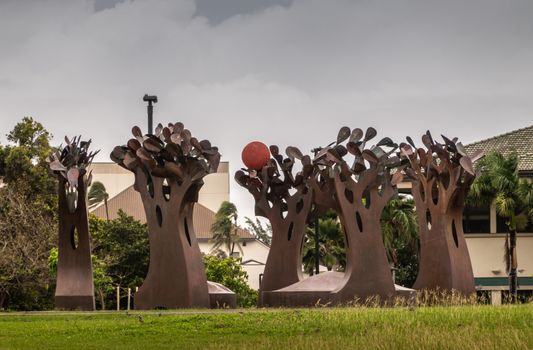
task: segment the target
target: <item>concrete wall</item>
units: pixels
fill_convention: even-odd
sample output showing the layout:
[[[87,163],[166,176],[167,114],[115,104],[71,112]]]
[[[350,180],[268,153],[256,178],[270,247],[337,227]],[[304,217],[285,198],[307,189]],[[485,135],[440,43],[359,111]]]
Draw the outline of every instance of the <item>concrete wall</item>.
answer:
[[[507,277],[504,259],[504,254],[505,234],[468,234],[465,235],[475,277]],[[518,234],[517,242],[518,277],[531,277],[533,274],[533,233]]]

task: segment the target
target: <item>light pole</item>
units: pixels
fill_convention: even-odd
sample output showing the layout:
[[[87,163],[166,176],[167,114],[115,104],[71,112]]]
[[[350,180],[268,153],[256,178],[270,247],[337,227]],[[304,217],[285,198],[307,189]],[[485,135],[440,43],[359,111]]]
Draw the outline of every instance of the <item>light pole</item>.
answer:
[[[157,103],[158,99],[156,95],[152,95],[152,96],[145,94],[143,98],[143,101],[148,102],[147,108],[148,118],[148,134],[152,134],[153,132],[153,103]]]
[[[315,256],[315,274],[318,275],[319,273],[319,257],[320,259],[319,250],[319,219],[318,214],[315,219],[314,225],[315,241],[315,252],[314,250]],[[317,147],[310,151],[314,153],[315,159],[317,155],[322,149],[321,147]]]

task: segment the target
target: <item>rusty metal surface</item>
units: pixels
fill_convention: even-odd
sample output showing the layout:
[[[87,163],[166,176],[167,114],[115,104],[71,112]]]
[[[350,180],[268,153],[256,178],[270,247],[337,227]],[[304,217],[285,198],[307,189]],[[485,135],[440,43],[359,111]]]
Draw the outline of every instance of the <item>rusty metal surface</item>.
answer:
[[[468,156],[461,143],[443,136],[444,143],[435,142],[429,131],[422,138],[423,147],[417,148],[412,139],[407,137],[409,144],[401,143],[400,148],[400,154],[402,158],[408,160],[410,165],[405,171],[412,180],[412,194],[415,201],[419,225],[420,239],[420,255],[419,274],[414,285],[414,289],[427,289],[456,290],[466,295],[475,292],[474,276],[462,226],[462,218],[466,195],[476,175],[474,171],[473,163],[484,155],[480,151],[472,157]]]
[[[57,278],[55,297],[55,306],[59,309],[66,309],[95,310],[95,305],[93,278],[87,208],[87,189],[91,181],[91,175],[87,174],[85,170],[97,153],[87,152],[91,141],[85,142],[75,137],[72,141],[65,137],[66,146],[50,156],[50,169],[59,180],[58,189],[59,232]]]
[[[268,218],[272,227],[272,240],[261,284],[260,292],[276,290],[300,281],[303,277],[301,252],[305,231],[305,226],[311,210],[312,198],[312,191],[307,182],[312,175],[313,168],[311,158],[307,155],[303,155],[301,151],[294,147],[288,147],[286,151],[287,157],[281,155],[277,146],[270,146],[270,151],[273,157],[261,171],[247,170],[236,171],[235,178],[238,184],[248,189],[255,199],[255,209],[256,215]],[[294,165],[297,161],[301,164],[301,171],[293,172]],[[261,306],[261,297],[259,302]]]
[[[134,187],[141,195],[147,219],[150,245],[150,260],[148,273],[144,282],[135,297],[137,309],[170,308],[207,308],[211,304],[202,257],[194,230],[192,216],[193,204],[198,200],[198,193],[203,184],[203,177],[217,170],[220,159],[220,154],[217,147],[213,147],[208,140],[198,141],[180,122],[163,127],[160,123],[156,128],[154,135],[143,135],[140,128],[133,127],[132,132],[134,137],[124,146],[116,146],[111,155],[111,159],[121,166],[135,173],[135,182]],[[232,304],[230,296],[226,295],[226,304]]]
[[[384,206],[395,193],[395,185],[401,181],[401,173],[392,170],[401,164],[400,158],[393,155],[398,146],[388,138],[384,138],[371,148],[366,148],[366,144],[376,136],[376,129],[368,128],[365,134],[361,129],[351,130],[344,126],[339,132],[336,140],[325,147],[318,149],[314,158],[311,162],[294,147],[287,148],[288,161],[283,160],[275,146],[271,147],[271,152],[276,161],[272,160],[257,174],[251,170],[247,176],[243,171],[237,172],[235,178],[240,185],[247,188],[254,197],[256,204],[256,213],[269,219],[273,228],[273,243],[267,260],[261,292],[263,306],[309,306],[318,301],[335,304],[377,296],[386,299],[396,294],[381,235],[380,217]],[[347,266],[343,278],[325,288],[316,284],[322,282],[322,277],[313,278],[315,288],[301,290],[295,286],[302,284],[301,265],[301,248],[306,222],[329,208],[337,210],[345,231]],[[279,206],[274,203],[291,200],[299,194],[298,200],[304,201],[306,210],[297,212],[294,205],[287,205],[286,217],[280,214]],[[294,158],[301,159],[303,165],[302,172],[293,177],[290,172],[285,171],[281,180],[275,164],[286,165],[286,170],[291,170]],[[287,240],[287,225],[294,224],[292,234],[297,239],[294,243]],[[298,191],[291,197],[286,195],[291,187]],[[266,283],[267,271],[274,271]],[[350,161],[353,165],[347,163],[348,154],[354,155]],[[311,196],[311,200],[301,198],[302,194]],[[281,189],[276,191],[276,185]]]

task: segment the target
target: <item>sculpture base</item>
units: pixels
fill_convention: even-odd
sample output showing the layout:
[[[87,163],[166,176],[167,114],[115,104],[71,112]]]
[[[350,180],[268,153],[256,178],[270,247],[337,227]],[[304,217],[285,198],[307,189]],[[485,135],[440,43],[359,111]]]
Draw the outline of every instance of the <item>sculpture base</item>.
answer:
[[[338,289],[343,281],[344,277],[344,273],[338,272],[326,272],[321,274],[310,277],[287,287],[278,290],[261,292],[261,296],[262,306],[269,307],[297,307],[330,306],[342,304],[347,304],[356,301],[357,296],[355,295],[349,300],[340,300],[334,291]],[[395,285],[396,293],[390,299],[397,297],[412,298],[416,292],[412,289],[406,288],[401,286]],[[381,300],[382,304],[388,300]]]
[[[95,300],[93,295],[71,296],[59,295],[55,295],[55,308],[61,310],[71,310],[94,311],[95,309]]]
[[[208,303],[202,303],[184,304],[182,300],[177,300],[175,296],[171,297],[167,296],[167,302],[164,302],[158,298],[152,296],[139,294],[139,291],[135,297],[135,309],[140,310],[146,310],[162,308],[167,309],[198,308],[236,308],[236,294],[226,287],[221,284],[215,282],[207,281],[208,299]],[[169,300],[175,300],[174,302],[170,302]],[[157,303],[153,301],[157,299]]]
[[[208,290],[210,302],[210,308],[236,308],[236,294],[232,291],[226,287],[221,284],[212,281],[208,281]]]

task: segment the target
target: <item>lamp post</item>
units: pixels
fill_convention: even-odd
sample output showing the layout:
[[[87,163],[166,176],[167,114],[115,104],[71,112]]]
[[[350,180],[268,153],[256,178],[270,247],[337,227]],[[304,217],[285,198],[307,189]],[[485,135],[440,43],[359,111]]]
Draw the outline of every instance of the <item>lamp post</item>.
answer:
[[[319,257],[320,259],[319,250],[319,219],[318,214],[315,220],[314,225],[315,243],[315,247],[314,251],[315,255],[315,274],[318,275],[319,273]],[[317,155],[322,149],[321,147],[317,147],[310,151],[314,153],[315,159]]]
[[[153,103],[157,103],[158,99],[156,95],[151,95],[145,94],[143,98],[143,101],[148,102],[147,108],[148,118],[148,134],[152,134],[153,132]]]

